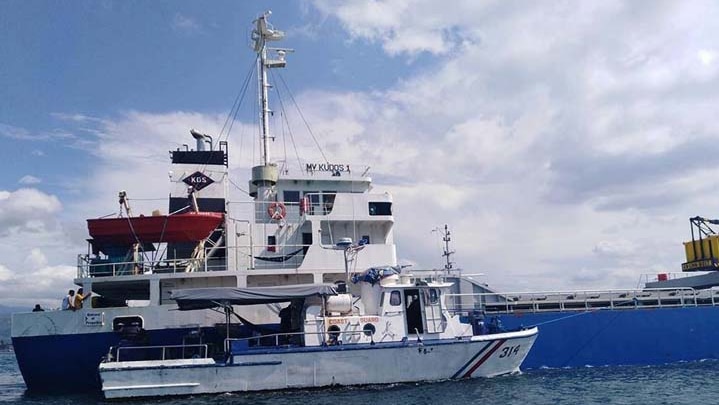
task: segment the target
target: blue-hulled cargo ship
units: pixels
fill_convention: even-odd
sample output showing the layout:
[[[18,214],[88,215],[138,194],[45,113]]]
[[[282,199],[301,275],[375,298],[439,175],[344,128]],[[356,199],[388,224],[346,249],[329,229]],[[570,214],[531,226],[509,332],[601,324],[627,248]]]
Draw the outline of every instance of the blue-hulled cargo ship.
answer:
[[[619,365],[653,365],[674,362],[719,359],[719,347],[715,344],[719,338],[719,276],[717,261],[719,257],[719,236],[711,226],[719,225],[719,221],[694,216],[690,220],[691,240],[685,243],[686,262],[681,265],[682,273],[663,273],[645,277],[644,286],[638,289],[502,293],[494,291],[488,286],[457,277],[456,282],[459,287],[454,299],[457,307],[477,322],[503,326],[508,328],[537,326],[542,330],[533,350],[522,365],[524,369]]]

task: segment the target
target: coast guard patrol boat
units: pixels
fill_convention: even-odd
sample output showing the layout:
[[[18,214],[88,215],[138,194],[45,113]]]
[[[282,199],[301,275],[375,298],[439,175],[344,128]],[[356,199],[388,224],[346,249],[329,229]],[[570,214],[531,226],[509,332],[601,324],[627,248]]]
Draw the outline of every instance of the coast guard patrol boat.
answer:
[[[453,284],[413,278],[390,267],[371,269],[352,278],[360,287],[359,296],[347,293],[343,285],[313,284],[273,287],[245,288],[223,287],[173,290],[171,297],[182,310],[223,308],[226,318],[224,338],[192,345],[150,346],[112,348],[106,359],[99,367],[103,394],[107,399],[285,389],[342,385],[375,384],[440,380],[455,378],[488,377],[516,372],[537,336],[537,328],[504,333],[494,330],[475,331],[472,325],[447,311],[444,294]],[[238,306],[275,303],[291,303],[281,311],[281,331],[264,334],[260,331],[248,338],[233,338],[231,314],[235,315],[244,327],[250,325],[233,311]]]

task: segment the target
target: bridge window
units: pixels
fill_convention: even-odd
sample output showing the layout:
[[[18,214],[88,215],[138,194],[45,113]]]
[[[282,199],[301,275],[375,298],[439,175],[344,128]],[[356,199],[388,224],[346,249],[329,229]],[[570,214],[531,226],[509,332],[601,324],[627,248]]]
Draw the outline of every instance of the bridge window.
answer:
[[[401,295],[399,291],[395,290],[391,292],[390,301],[390,305],[394,306],[398,306],[401,305]]]
[[[429,289],[429,303],[432,304],[436,304],[439,302],[438,297],[437,289]]]
[[[300,199],[300,192],[298,191],[285,190],[284,192],[283,190],[283,201],[286,203],[299,203]]]
[[[369,215],[392,215],[391,207],[392,203],[390,202],[369,202]]]
[[[267,250],[271,252],[275,252],[276,250],[276,245],[277,241],[276,240],[276,236],[272,235],[269,235],[267,238]]]

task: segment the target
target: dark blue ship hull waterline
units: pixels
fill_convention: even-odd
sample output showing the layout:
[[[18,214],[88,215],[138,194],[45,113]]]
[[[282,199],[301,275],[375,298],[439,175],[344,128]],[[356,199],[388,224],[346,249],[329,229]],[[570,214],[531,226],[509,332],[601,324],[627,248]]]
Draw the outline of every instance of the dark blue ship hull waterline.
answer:
[[[101,387],[98,371],[98,366],[111,347],[122,345],[121,336],[114,332],[102,333],[16,337],[12,339],[15,355],[22,375],[28,389],[33,392],[62,393],[78,393],[99,392]],[[155,346],[182,345],[185,338],[191,335],[197,336],[198,328],[194,326],[185,328],[151,329],[144,331],[145,341],[139,346]],[[214,327],[204,327],[199,329],[199,335],[205,339],[202,343],[220,342],[220,347],[224,338],[224,329],[221,331]],[[241,327],[232,331],[233,337],[249,337],[252,333],[252,329]],[[279,324],[263,324],[262,327],[268,329],[279,329]]]
[[[620,310],[600,309],[579,312],[569,311],[555,311],[496,315],[506,329],[539,325],[539,335],[521,368],[527,370],[547,367],[554,368],[617,365],[654,365],[675,362],[719,358],[719,306],[624,309]],[[40,392],[88,392],[100,390],[97,366],[110,347],[120,343],[116,333],[89,334],[45,336],[13,339],[16,356],[28,388]],[[176,341],[178,345],[191,329],[148,330],[149,345]]]
[[[547,367],[553,368],[616,365],[655,365],[683,361],[692,361],[706,359],[719,359],[719,306],[699,306],[693,307],[622,309],[601,309],[578,312],[568,311],[554,311],[531,313],[502,314],[497,316],[506,329],[539,325],[539,334],[532,349],[522,365],[523,370]]]
[[[18,364],[27,388],[34,392],[50,392],[77,393],[98,391],[101,387],[98,372],[98,365],[111,346],[117,346],[120,342],[120,338],[115,332],[103,333],[60,335],[52,335],[28,337],[16,337],[12,339],[13,347]],[[188,329],[167,329],[163,330],[148,331],[148,344],[162,344],[159,342],[174,342],[178,344],[182,342],[182,337],[188,333]]]

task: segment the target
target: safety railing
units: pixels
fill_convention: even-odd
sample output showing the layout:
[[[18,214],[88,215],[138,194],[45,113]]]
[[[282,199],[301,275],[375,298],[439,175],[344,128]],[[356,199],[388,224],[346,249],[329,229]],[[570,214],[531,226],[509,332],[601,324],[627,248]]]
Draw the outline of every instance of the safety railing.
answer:
[[[308,193],[301,197],[299,201],[256,201],[252,202],[254,214],[254,218],[265,218],[266,221],[273,221],[286,223],[299,223],[304,221],[304,216],[309,215],[328,215],[333,211],[335,199],[337,193],[323,193]]]
[[[600,309],[608,309],[613,310],[666,307],[709,306],[716,306],[719,302],[719,290],[715,289],[703,290],[696,290],[692,288],[667,288],[665,289],[565,291],[500,293],[454,294],[445,294],[447,308],[454,313],[463,313],[480,310],[489,313],[514,313],[564,311],[582,311]]]
[[[107,259],[78,255],[77,264],[77,278],[95,277],[128,276],[149,274],[223,271],[229,268],[251,270],[257,268],[264,268],[293,269],[300,266],[308,249],[312,246],[308,244],[285,244],[281,245],[259,245],[228,247],[220,247],[215,249],[215,255],[201,259],[167,259],[114,262]],[[218,251],[226,251],[233,250],[235,263],[229,263],[225,260],[216,259]],[[204,249],[209,252],[213,247]]]
[[[165,259],[157,261],[112,262],[108,260],[94,258],[90,258],[86,255],[78,255],[78,278],[95,277],[126,276],[159,273],[193,272],[198,271],[208,271],[208,261],[199,259]]]
[[[169,360],[173,360],[197,358],[208,358],[208,345],[204,344],[192,344],[190,345],[176,345],[154,346],[136,346],[111,348],[110,352],[115,354],[108,357],[108,360],[116,362],[125,361]]]
[[[255,336],[243,338],[225,338],[225,351],[229,353],[233,351],[250,349],[250,347],[259,348],[264,348],[279,347],[285,345],[297,345],[307,336],[320,336],[319,341],[326,345],[332,345],[339,342],[339,338],[344,336],[367,335],[368,331],[360,330],[345,331],[339,330],[336,331],[330,330],[326,332],[282,332]]]

